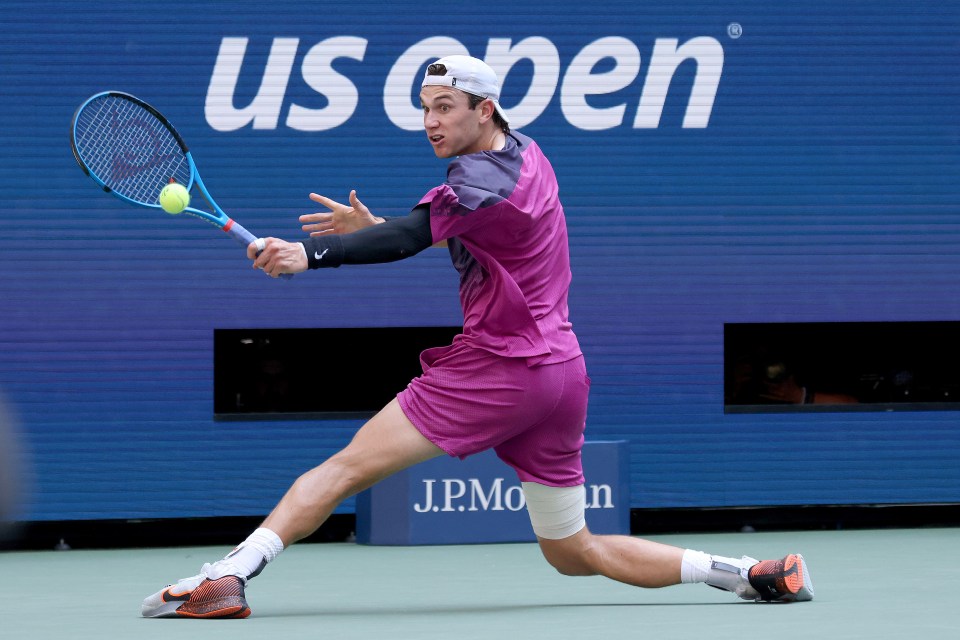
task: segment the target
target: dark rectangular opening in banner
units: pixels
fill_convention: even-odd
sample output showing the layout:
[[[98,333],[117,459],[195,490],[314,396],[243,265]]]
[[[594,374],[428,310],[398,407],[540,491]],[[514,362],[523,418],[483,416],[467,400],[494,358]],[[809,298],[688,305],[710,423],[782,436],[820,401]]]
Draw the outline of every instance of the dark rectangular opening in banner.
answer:
[[[447,345],[461,331],[460,327],[383,327],[371,328],[270,329],[219,329],[214,331],[214,416],[218,419],[255,419],[269,417],[317,416],[322,417],[363,417],[373,415],[385,405],[415,377],[421,374],[419,355],[426,348]]]
[[[731,413],[807,410],[919,410],[960,409],[960,322],[937,322],[767,323],[726,324],[724,329],[725,411]]]

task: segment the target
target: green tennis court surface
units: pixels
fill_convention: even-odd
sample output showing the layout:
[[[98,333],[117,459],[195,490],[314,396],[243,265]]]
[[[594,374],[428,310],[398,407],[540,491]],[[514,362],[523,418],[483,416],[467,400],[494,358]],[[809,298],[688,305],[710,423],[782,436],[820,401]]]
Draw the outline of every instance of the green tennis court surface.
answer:
[[[490,639],[494,640],[651,638],[826,639],[883,638],[960,639],[960,614],[957,607],[959,529],[932,529],[652,536],[657,541],[722,554],[774,558],[796,550],[806,557],[817,593],[813,603],[755,605],[703,585],[684,585],[658,590],[642,590],[599,578],[570,578],[554,573],[533,544],[420,547],[367,547],[350,544],[309,544],[291,547],[247,587],[247,598],[254,613],[247,620],[140,619],[141,599],[175,579],[196,573],[203,562],[220,559],[229,549],[205,547],[170,549],[0,553],[0,638],[41,640],[45,639],[114,638],[145,640],[156,638],[218,638],[270,640],[301,638],[374,639]]]

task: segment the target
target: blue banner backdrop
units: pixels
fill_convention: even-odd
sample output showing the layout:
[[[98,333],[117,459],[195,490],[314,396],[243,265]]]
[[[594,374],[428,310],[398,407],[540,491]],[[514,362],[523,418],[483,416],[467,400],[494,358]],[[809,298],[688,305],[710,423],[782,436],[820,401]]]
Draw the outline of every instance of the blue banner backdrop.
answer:
[[[398,264],[340,269],[276,282],[251,269],[234,243],[200,222],[137,210],[98,191],[73,163],[66,136],[72,113],[87,96],[109,88],[130,92],[158,106],[181,130],[219,204],[256,234],[300,238],[297,216],[313,210],[309,191],[344,200],[352,187],[377,214],[402,215],[446,175],[418,128],[417,80],[429,58],[459,51],[488,59],[503,75],[504,103],[520,130],[536,139],[555,164],[568,217],[574,274],[571,308],[593,380],[588,438],[629,442],[632,507],[939,502],[960,502],[960,433],[955,412],[725,415],[723,411],[723,326],[732,322],[960,320],[960,223],[958,5],[927,0],[912,2],[617,1],[595,8],[580,2],[413,3],[237,1],[224,10],[196,2],[7,2],[0,74],[0,140],[3,249],[0,253],[0,387],[19,419],[29,489],[19,517],[34,520],[265,514],[293,479],[346,443],[359,422],[290,420],[222,423],[212,417],[212,338],[214,328],[441,326],[460,324],[456,275],[444,251],[430,251]]]

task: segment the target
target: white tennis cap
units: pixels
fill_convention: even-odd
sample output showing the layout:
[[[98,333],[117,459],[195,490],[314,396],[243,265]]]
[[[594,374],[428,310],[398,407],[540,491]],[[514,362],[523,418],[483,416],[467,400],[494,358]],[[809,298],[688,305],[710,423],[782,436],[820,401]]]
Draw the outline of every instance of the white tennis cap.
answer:
[[[473,95],[492,100],[496,110],[504,121],[509,125],[509,120],[499,103],[500,91],[500,84],[495,72],[483,61],[469,56],[459,55],[450,55],[437,60],[432,64],[442,64],[446,69],[446,75],[429,75],[429,70],[425,74],[422,86],[440,85],[453,87]]]

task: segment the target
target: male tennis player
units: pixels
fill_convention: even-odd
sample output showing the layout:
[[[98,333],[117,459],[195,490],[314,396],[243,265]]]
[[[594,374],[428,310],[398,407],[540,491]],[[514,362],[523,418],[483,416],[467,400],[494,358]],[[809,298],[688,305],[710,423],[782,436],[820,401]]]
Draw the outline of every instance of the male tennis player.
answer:
[[[270,237],[247,248],[254,265],[272,276],[346,264],[387,262],[405,258],[445,240],[459,275],[465,329],[450,345],[426,350],[421,356],[423,373],[359,430],[347,447],[297,480],[261,526],[225,558],[145,599],[143,616],[244,617],[250,614],[243,587],[285,548],[315,531],[342,500],[407,467],[442,454],[465,457],[491,448],[519,474],[533,528],[545,558],[563,575],[602,575],[641,587],[659,587],[686,582],[705,582],[751,600],[810,600],[814,592],[802,555],[793,554],[777,561],[725,558],[629,537],[592,535],[584,523],[585,495],[581,456],[590,382],[578,342],[568,318],[567,296],[571,277],[566,224],[553,169],[533,139],[509,130],[507,117],[499,105],[500,86],[494,71],[480,60],[467,56],[448,56],[427,67],[420,94],[427,137],[438,157],[451,159],[446,182],[428,192],[409,215],[391,220],[376,219],[351,191],[351,207],[314,195],[331,211],[302,218],[312,237],[294,244]]]

